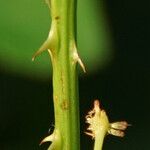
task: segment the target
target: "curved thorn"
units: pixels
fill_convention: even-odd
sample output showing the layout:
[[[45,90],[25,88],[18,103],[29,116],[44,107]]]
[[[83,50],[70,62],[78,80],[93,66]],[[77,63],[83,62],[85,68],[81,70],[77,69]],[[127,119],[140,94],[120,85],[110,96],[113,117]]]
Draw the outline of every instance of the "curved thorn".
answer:
[[[46,142],[53,142],[54,136],[54,134],[52,134],[46,137],[41,141],[39,145],[41,145]]]
[[[36,51],[32,58],[32,61],[34,61],[36,57],[44,51],[48,49],[50,44],[50,42],[48,38],[39,49],[37,52]]]
[[[77,61],[81,67],[84,73],[86,73],[86,70],[84,65],[80,58],[78,57]]]

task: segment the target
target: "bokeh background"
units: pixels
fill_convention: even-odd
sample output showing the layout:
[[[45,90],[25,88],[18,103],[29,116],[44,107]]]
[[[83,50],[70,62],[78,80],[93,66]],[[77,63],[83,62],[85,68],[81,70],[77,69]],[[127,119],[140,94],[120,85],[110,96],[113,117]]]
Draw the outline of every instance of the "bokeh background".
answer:
[[[78,46],[79,52],[87,69],[87,74],[82,73],[79,67],[80,104],[81,128],[81,148],[85,150],[92,150],[93,140],[85,135],[84,132],[87,125],[85,123],[85,116],[89,109],[93,108],[92,104],[94,99],[100,99],[103,107],[107,112],[111,121],[126,120],[133,125],[126,130],[126,136],[122,139],[110,136],[105,137],[104,150],[114,149],[117,150],[150,150],[150,140],[150,114],[149,103],[150,96],[149,92],[150,88],[150,58],[149,44],[150,24],[149,15],[150,5],[144,1],[116,1],[106,0],[105,2],[86,0],[78,1],[78,20],[77,28]],[[47,148],[48,144],[39,146],[39,142],[48,134],[48,130],[53,128],[54,121],[52,95],[51,66],[49,58],[46,52],[37,58],[34,63],[30,61],[33,54],[47,37],[50,26],[50,19],[48,7],[43,0],[38,0],[34,1],[26,0],[18,1],[20,0],[7,1],[1,0],[0,3],[0,90],[0,150],[43,150]]]

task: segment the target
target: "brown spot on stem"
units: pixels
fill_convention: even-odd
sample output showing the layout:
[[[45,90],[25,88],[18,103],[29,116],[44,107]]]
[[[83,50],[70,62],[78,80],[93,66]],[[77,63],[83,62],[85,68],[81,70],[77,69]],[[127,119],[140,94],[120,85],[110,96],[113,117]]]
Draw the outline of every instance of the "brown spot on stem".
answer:
[[[64,100],[61,105],[62,109],[64,110],[68,110],[68,102],[65,100]]]
[[[56,15],[55,20],[59,20],[60,18],[61,17],[57,16]]]

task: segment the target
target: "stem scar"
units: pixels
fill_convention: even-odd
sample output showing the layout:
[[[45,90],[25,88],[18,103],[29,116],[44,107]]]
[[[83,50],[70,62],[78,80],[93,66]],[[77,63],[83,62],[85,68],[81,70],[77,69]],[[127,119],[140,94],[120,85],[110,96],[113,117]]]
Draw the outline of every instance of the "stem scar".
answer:
[[[59,20],[60,18],[61,17],[57,16],[56,15],[55,20]]]
[[[61,105],[61,108],[64,110],[68,110],[68,104],[67,100],[64,100]]]

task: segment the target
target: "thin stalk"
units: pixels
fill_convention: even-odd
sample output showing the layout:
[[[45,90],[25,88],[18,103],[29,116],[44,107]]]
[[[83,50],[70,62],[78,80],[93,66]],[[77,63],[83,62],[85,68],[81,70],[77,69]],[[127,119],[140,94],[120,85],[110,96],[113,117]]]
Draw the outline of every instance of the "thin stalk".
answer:
[[[101,130],[97,131],[97,132],[95,136],[94,149],[95,150],[102,150],[104,140],[106,133],[106,131],[104,130]]]
[[[120,137],[124,137],[124,130],[130,125],[125,121],[121,121],[117,122],[109,123],[108,117],[106,113],[103,109],[100,108],[100,104],[99,100],[95,100],[94,103],[94,108],[88,112],[88,114],[86,116],[86,123],[90,124],[89,125],[86,132],[85,133],[90,136],[95,140],[94,145],[94,150],[102,150],[104,139],[107,134],[109,134]]]
[[[76,52],[75,39],[74,40],[75,35],[74,24],[75,24],[74,19],[75,21],[75,0],[51,0],[51,4],[52,26],[52,31],[54,31],[53,35],[56,43],[55,46],[50,49],[51,59],[52,57],[53,73],[53,95],[55,115],[55,130],[59,131],[60,139],[61,143],[60,150],[79,150],[80,148],[80,132],[79,121],[78,88],[77,81],[76,64],[77,60],[74,56]],[[48,149],[51,149],[51,145],[50,148]]]
[[[55,123],[55,129],[53,134],[43,140],[43,142],[48,141],[52,142],[48,150],[80,150],[80,137],[79,114],[79,109],[78,88],[77,65],[77,61],[85,72],[85,69],[78,55],[76,47],[75,36],[75,28],[76,24],[75,20],[76,12],[76,4],[77,4],[76,0],[47,0],[50,10],[52,20],[51,27],[49,35],[47,39],[41,47],[35,54],[33,57],[33,61],[38,54],[48,49],[51,58],[53,69],[53,99],[54,103]]]

